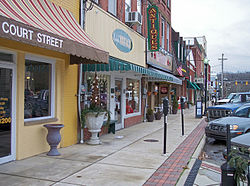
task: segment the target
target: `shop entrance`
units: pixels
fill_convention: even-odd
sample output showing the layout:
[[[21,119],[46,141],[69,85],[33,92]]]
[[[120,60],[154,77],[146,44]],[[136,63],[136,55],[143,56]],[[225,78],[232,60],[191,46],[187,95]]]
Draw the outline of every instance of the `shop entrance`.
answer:
[[[122,121],[123,123],[122,114],[122,79],[120,80],[121,79],[116,79],[115,82],[115,120],[117,120],[116,126],[116,130],[118,130],[122,128]]]
[[[1,57],[0,60],[0,111],[0,164],[3,163],[10,161],[15,159],[15,131],[14,133],[15,127],[15,120],[13,116],[13,110],[14,100],[13,98],[14,94],[13,85],[14,83],[13,78],[14,80],[13,73],[13,67],[1,63]]]

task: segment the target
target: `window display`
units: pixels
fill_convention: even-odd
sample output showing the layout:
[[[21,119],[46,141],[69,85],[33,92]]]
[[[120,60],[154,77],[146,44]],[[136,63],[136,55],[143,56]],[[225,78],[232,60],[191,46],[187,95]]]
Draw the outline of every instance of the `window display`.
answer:
[[[52,68],[52,64],[41,62],[26,59],[25,62],[25,87],[24,98],[25,96],[24,105],[24,119],[51,116],[51,86]]]
[[[126,87],[126,114],[129,114],[139,112],[140,98],[140,82],[139,80],[131,79],[127,79],[126,82],[127,82]]]
[[[110,91],[110,76],[108,75],[101,74],[97,74],[98,79],[99,83],[100,96],[100,100],[102,108],[107,109],[108,111],[109,107],[109,97]],[[92,84],[94,77],[95,73],[90,73],[90,72],[86,74],[87,88],[86,97],[85,101],[86,99],[85,105],[90,106],[90,101],[92,93]]]

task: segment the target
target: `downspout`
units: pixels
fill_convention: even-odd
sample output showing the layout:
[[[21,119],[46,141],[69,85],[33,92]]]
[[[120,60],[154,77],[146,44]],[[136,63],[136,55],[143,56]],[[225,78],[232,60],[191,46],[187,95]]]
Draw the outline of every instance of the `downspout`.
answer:
[[[144,19],[144,27],[145,43],[145,62],[147,66],[147,48],[148,50],[147,39],[148,39],[146,33],[147,35],[146,30],[146,19]],[[148,97],[147,96],[147,92],[145,92],[145,99],[144,114],[144,120],[142,121],[146,122],[147,121],[146,116],[147,109],[148,105],[147,106],[148,102],[147,104]],[[144,89],[147,88],[147,89],[149,88],[148,85],[148,77],[147,79],[147,83],[146,81],[146,76],[144,82],[145,82]],[[146,8],[144,7],[143,8],[144,15],[147,15],[147,13],[145,9],[146,9],[147,8],[147,4],[146,4]],[[145,4],[143,5],[144,6],[145,6]],[[146,85],[147,84],[147,87]]]
[[[79,68],[78,73],[79,71],[78,80],[78,98],[77,96],[78,100],[78,116],[79,120],[80,134],[80,141],[79,141],[82,145],[84,142],[84,129],[82,127],[81,122],[82,124],[81,115],[81,93],[82,83],[82,79],[83,65],[81,64],[77,67]],[[80,13],[79,17],[79,21],[82,27],[83,27],[83,1],[80,1],[80,9],[79,13]]]

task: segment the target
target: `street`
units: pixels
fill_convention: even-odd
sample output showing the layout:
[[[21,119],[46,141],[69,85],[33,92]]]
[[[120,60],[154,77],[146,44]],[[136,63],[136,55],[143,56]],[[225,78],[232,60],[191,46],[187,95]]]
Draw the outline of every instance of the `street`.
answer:
[[[203,152],[205,153],[204,157],[207,162],[221,166],[225,161],[224,157],[223,156],[223,152],[225,151],[226,147],[226,142],[224,141],[215,140],[211,138],[206,138],[206,142],[204,148],[203,147]]]

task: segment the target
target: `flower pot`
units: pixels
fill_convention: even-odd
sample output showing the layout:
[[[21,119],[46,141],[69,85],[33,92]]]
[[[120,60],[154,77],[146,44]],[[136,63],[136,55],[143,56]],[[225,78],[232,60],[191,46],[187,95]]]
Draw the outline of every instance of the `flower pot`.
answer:
[[[146,115],[147,121],[149,122],[153,122],[154,118],[154,117],[153,113],[152,115]]]
[[[162,112],[156,112],[155,114],[155,118],[156,120],[160,120],[162,116]]]
[[[172,112],[173,114],[177,114],[178,109],[177,111],[177,109],[173,109]]]
[[[100,112],[99,114],[96,112],[86,113],[86,125],[88,129],[89,132],[91,132],[91,137],[89,141],[87,143],[91,145],[96,145],[101,144],[101,142],[98,136],[98,134],[101,130],[101,128],[103,124],[104,120],[105,112]]]
[[[50,151],[46,154],[49,156],[59,156],[60,154],[57,149],[57,147],[61,140],[60,129],[64,127],[64,125],[62,124],[45,124],[47,125],[43,125],[48,131],[47,138],[46,138],[48,143],[50,146]]]

